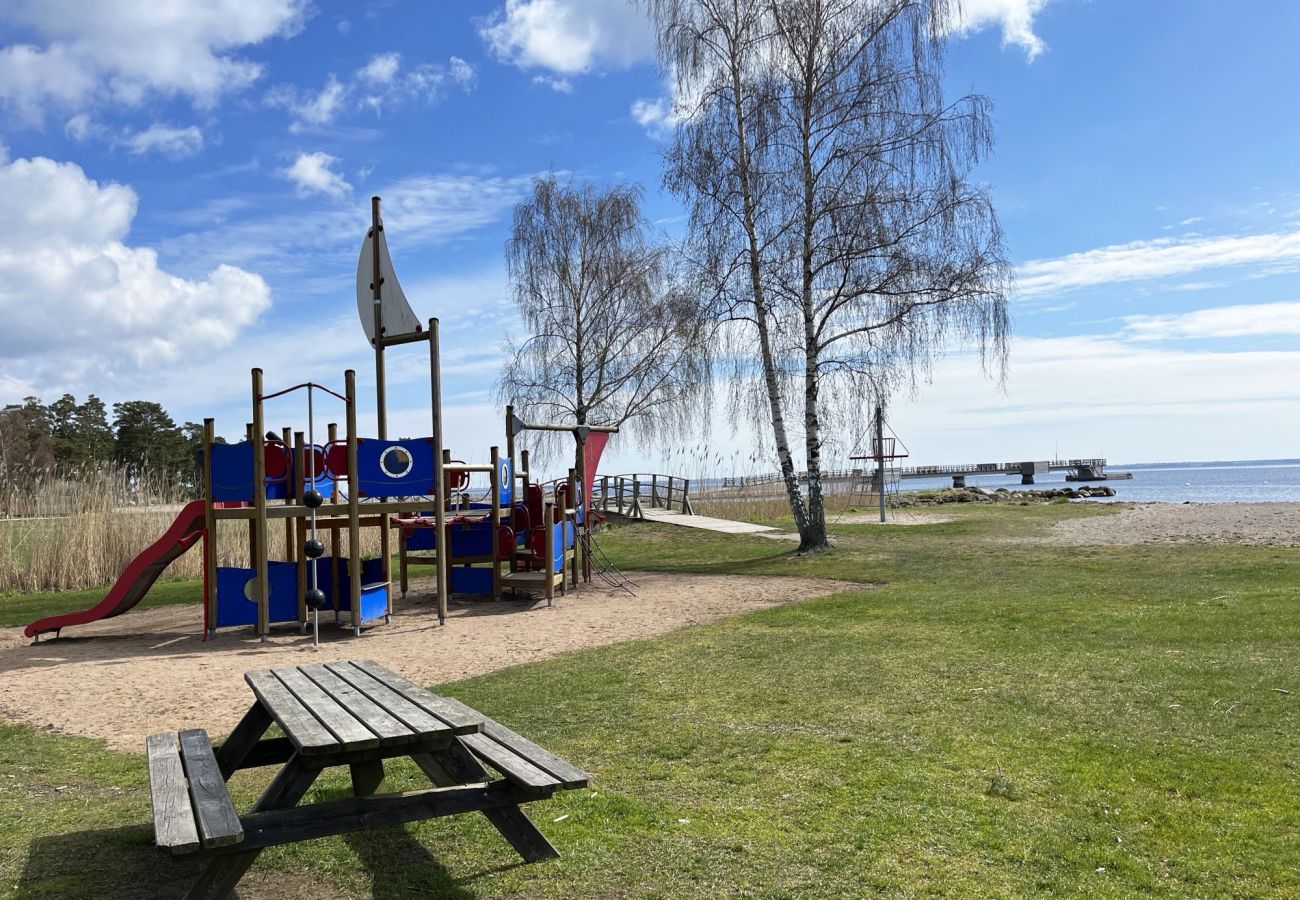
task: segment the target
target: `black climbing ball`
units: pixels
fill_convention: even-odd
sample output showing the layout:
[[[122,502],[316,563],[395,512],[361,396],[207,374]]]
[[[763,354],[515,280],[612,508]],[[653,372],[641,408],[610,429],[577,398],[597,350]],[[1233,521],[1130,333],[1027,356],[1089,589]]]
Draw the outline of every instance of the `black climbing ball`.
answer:
[[[307,540],[304,544],[304,552],[307,558],[312,559],[320,558],[324,554],[325,550],[323,542],[314,538]]]
[[[309,508],[318,508],[323,504],[324,500],[323,496],[320,492],[313,489],[309,489],[305,493],[303,498],[305,506]]]
[[[306,606],[314,610],[320,609],[326,602],[326,596],[323,590],[318,589],[309,589],[305,594],[304,599]]]

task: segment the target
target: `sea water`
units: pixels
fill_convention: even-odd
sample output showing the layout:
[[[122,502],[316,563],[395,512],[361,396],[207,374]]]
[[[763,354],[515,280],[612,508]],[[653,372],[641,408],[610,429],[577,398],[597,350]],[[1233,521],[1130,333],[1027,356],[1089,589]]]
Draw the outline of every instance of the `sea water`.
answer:
[[[1004,487],[1014,490],[1030,490],[1057,487],[1105,484],[1117,491],[1114,498],[1094,498],[1101,501],[1155,502],[1176,503],[1279,502],[1300,501],[1300,460],[1286,460],[1194,463],[1151,463],[1107,464],[1107,472],[1132,472],[1133,479],[1083,483],[1065,482],[1066,471],[1037,475],[1033,486],[1021,486],[1019,476],[989,476],[967,475],[967,487],[997,488]],[[950,487],[952,478],[908,478],[901,481],[900,490],[913,491]]]

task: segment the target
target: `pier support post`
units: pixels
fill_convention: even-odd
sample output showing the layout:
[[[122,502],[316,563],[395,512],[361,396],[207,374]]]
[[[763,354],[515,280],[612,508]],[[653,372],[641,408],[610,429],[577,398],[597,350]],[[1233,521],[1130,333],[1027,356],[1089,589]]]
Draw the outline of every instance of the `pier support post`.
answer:
[[[962,489],[966,487],[965,478],[965,474],[956,474],[952,476],[952,487],[955,489]]]

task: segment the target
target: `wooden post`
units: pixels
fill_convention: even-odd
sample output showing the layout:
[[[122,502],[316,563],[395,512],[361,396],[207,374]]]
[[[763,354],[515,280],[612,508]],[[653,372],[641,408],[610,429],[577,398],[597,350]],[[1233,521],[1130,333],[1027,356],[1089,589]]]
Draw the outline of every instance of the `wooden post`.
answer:
[[[217,524],[213,494],[212,449],[215,439],[215,429],[214,418],[205,418],[203,422],[203,484],[205,503],[204,564],[204,605],[205,639],[215,636],[217,624],[217,571],[218,557]]]
[[[254,367],[251,374],[253,407],[252,437],[253,441],[253,496],[254,518],[251,522],[254,529],[252,566],[255,572],[257,615],[257,631],[260,641],[267,642],[269,633],[269,585],[267,551],[267,511],[263,399],[263,370]]]
[[[362,623],[360,606],[361,600],[361,555],[358,454],[357,447],[355,372],[350,369],[345,371],[346,423],[347,454],[349,479],[348,494],[349,565],[351,626],[355,635],[359,635]]]
[[[382,227],[380,216],[380,197],[372,196],[372,303],[375,352],[376,356],[377,436],[379,440],[387,440],[386,404],[386,378],[384,352],[384,329],[382,311],[382,279],[380,265],[380,246]],[[381,579],[386,585],[386,616],[392,617],[391,561],[390,531],[387,514],[383,514],[380,534]]]
[[[287,559],[296,561],[297,607],[300,632],[305,633],[309,621],[305,595],[309,587],[307,561],[304,551],[306,540],[306,519],[300,516],[286,517],[287,533]],[[307,451],[305,433],[300,431],[293,434],[294,444],[293,468],[289,480],[292,487],[287,492],[286,505],[293,505],[305,491],[306,455]]]
[[[616,476],[617,505],[617,511],[621,517],[624,513],[624,501],[623,497],[624,491],[624,476]]]
[[[608,475],[601,475],[601,507],[603,512],[608,510]]]
[[[293,505],[299,498],[301,488],[295,488],[295,481],[301,481],[293,477],[302,471],[297,465],[298,458],[292,428],[284,427],[281,431],[281,440],[285,450],[291,453],[290,460],[293,465],[285,480],[285,495],[282,505],[287,506]],[[293,560],[297,558],[295,550],[295,542],[296,528],[292,518],[286,517],[285,522],[285,560]],[[300,584],[300,594],[304,587]]]
[[[554,592],[554,503],[543,503],[543,520],[545,524],[543,553],[545,557],[543,561],[542,570],[546,573],[544,594],[548,607],[553,606]]]
[[[883,408],[880,404],[876,406],[876,449],[876,457],[878,477],[879,505],[880,523],[886,522],[885,480],[883,430]]]
[[[331,540],[331,594],[330,599],[331,607],[334,612],[336,623],[339,619],[339,558],[341,554],[341,537],[339,528],[330,528]],[[337,440],[338,432],[338,423],[328,423],[328,441],[331,445]],[[339,494],[338,479],[333,477],[329,500],[336,504]]]
[[[445,449],[444,444],[441,398],[440,350],[439,319],[431,318],[428,323],[430,354],[432,434],[433,442],[432,447],[434,470],[434,483],[437,495],[434,507],[436,536],[435,543],[437,604],[439,624],[445,626],[448,610],[449,572],[449,550],[445,530],[445,514],[447,499],[447,480],[443,462]]]
[[[632,482],[632,515],[638,518],[642,518],[640,500],[640,482],[639,475],[634,474]]]
[[[673,496],[674,476],[668,475],[668,479],[666,503],[665,505],[667,509],[671,511],[673,507]]]
[[[252,519],[248,519],[248,567],[253,568],[255,564],[256,554],[256,524]],[[246,439],[251,446],[254,443],[253,438],[253,423],[246,423]],[[252,502],[251,494],[247,501]]]
[[[690,479],[683,479],[682,498],[682,510],[684,514],[693,515],[693,509],[690,503],[689,496],[689,489]]]
[[[653,509],[658,506],[658,474],[651,474],[651,505]]]
[[[491,590],[493,599],[499,598],[501,594],[500,577],[501,579],[500,564],[501,549],[499,545],[499,527],[501,523],[500,490],[500,464],[499,447],[493,446],[490,450],[490,458],[492,470],[490,481],[491,499],[491,517],[490,528],[491,532],[492,584]]]
[[[575,468],[570,468],[568,472],[566,500],[566,507],[576,509],[578,504],[576,493],[577,477]],[[576,545],[578,541],[578,526],[575,512],[573,519],[575,546],[572,559],[568,561],[571,578],[571,584],[576,588],[578,584],[578,551]],[[567,539],[566,533],[570,517],[565,509],[562,514],[563,518],[562,539]]]

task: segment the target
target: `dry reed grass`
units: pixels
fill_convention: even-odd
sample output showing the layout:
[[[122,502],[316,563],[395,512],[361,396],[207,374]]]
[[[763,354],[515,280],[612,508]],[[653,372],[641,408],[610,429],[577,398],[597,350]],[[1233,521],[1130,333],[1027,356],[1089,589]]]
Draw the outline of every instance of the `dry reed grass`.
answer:
[[[10,518],[0,519],[0,593],[71,590],[93,588],[111,583],[137,554],[157,540],[171,524],[182,505],[189,499],[181,486],[154,477],[132,478],[121,470],[108,468],[80,473],[74,477],[45,477],[36,479],[19,494],[9,497]],[[246,526],[242,522],[221,523],[218,564],[222,566],[251,566]],[[193,579],[202,577],[202,554],[197,546],[173,562],[163,574],[164,579]],[[272,521],[268,534],[270,559],[287,559],[285,525]],[[363,529],[363,553],[373,555],[379,551],[379,538],[376,529]]]
[[[791,519],[790,504],[785,494],[764,493],[751,495],[741,492],[728,495],[713,493],[691,498],[692,507],[697,514],[735,520],[762,523]],[[835,492],[824,495],[824,504],[828,516],[848,512],[853,509],[868,510],[874,509],[878,501],[876,494]]]

